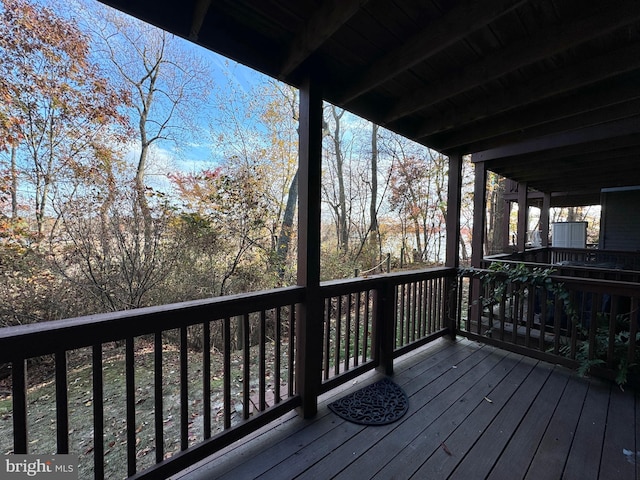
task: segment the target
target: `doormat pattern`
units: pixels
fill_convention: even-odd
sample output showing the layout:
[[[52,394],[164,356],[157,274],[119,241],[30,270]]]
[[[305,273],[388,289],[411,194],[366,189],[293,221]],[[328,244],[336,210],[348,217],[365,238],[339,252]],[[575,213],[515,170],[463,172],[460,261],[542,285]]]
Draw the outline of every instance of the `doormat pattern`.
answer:
[[[409,404],[408,397],[402,388],[389,379],[385,378],[348,395],[328,405],[329,409],[345,420],[362,425],[383,425],[395,422],[407,412]]]

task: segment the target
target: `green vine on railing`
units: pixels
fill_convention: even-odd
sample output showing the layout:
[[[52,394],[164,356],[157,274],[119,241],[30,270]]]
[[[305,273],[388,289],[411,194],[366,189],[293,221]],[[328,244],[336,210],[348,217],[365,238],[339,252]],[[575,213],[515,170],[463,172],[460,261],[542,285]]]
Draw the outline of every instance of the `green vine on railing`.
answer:
[[[508,285],[515,285],[517,289],[516,293],[523,293],[524,289],[534,287],[544,288],[549,293],[562,300],[567,316],[573,320],[578,318],[578,313],[572,303],[570,294],[562,282],[554,282],[552,276],[556,271],[551,267],[531,267],[523,263],[510,263],[494,262],[486,270],[478,270],[473,268],[461,269],[459,275],[473,276],[482,280],[484,289],[488,296],[479,296],[483,307],[490,307],[504,301]]]
[[[615,335],[611,331],[609,312],[598,312],[596,316],[597,322],[593,341],[589,340],[589,328],[584,327],[580,321],[580,313],[574,301],[575,293],[568,290],[564,283],[552,277],[555,271],[552,267],[535,267],[522,263],[493,262],[487,270],[461,269],[459,275],[482,279],[484,295],[479,296],[477,300],[485,308],[491,309],[504,301],[509,304],[517,298],[523,301],[526,289],[530,292],[539,288],[547,291],[547,307],[552,307],[557,300],[562,301],[563,313],[579,340],[574,344],[576,349],[572,351],[572,343],[567,337],[557,353],[570,358],[573,354],[578,364],[578,373],[584,376],[591,372],[593,367],[609,366],[614,371],[616,383],[622,387],[628,382],[630,373],[640,370],[638,363],[629,361],[629,352],[631,337],[631,321],[638,312],[632,312],[616,315]],[[635,336],[635,354],[632,358],[640,358],[640,331]],[[484,334],[491,335],[491,328]],[[551,347],[548,351],[552,352],[555,347]],[[610,341],[614,342],[610,349]]]
[[[610,315],[606,313],[597,313],[597,323],[591,355],[589,342],[582,342],[579,346],[576,358],[579,362],[578,373],[583,376],[587,376],[593,367],[606,367],[609,348],[610,336]],[[631,374],[639,371],[639,366],[637,362],[629,362],[629,351],[631,336],[631,314],[618,314],[616,318],[615,333],[613,339],[613,351],[612,360],[616,383],[622,388],[628,381]],[[640,357],[640,331],[635,336],[635,358]],[[581,334],[585,336],[589,333],[584,328],[580,328]]]

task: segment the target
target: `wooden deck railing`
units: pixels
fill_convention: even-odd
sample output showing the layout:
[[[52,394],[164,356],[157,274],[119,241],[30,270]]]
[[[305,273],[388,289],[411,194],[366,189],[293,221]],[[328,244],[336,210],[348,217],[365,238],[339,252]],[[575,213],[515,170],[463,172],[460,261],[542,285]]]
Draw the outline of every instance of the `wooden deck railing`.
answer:
[[[90,445],[82,447],[80,478],[162,478],[189,465],[299,405],[299,398],[294,394],[295,308],[304,298],[304,288],[292,287],[267,292],[234,296],[0,329],[0,363],[11,364],[12,380],[13,453],[55,453],[39,450],[39,444],[52,433],[42,429],[30,438],[28,433],[55,422],[56,453],[78,452],[76,444],[70,444],[70,431],[92,431]],[[29,380],[27,361],[53,356],[55,394],[49,409],[50,417],[34,419],[30,412],[35,402],[28,402]],[[82,404],[69,404],[78,375],[70,372],[70,359],[84,356],[86,365],[72,367],[91,370],[91,384]],[[192,431],[195,415],[201,423],[199,435]],[[140,404],[152,411],[150,418],[142,414]],[[122,359],[119,372],[111,376],[118,359]],[[144,431],[153,431],[150,439],[143,441]],[[115,451],[123,447],[119,460]],[[83,463],[91,455],[94,462]],[[173,357],[168,368],[168,357]]]
[[[300,405],[295,372],[296,357],[305,353],[296,349],[296,307],[305,303],[306,290],[300,286],[282,289],[0,329],[0,365],[10,365],[13,438],[0,439],[2,450],[17,453],[80,453],[80,478],[164,478],[190,465]],[[391,373],[394,358],[450,331],[449,295],[456,278],[456,269],[439,268],[322,283],[320,290],[324,299],[322,371],[318,375],[322,393],[366,371],[377,367]],[[51,383],[51,393],[31,398],[34,392]],[[56,439],[54,446],[43,446],[53,432]],[[78,371],[90,371],[83,378]]]
[[[594,248],[571,248],[549,247],[527,248],[524,252],[517,252],[493,255],[483,259],[483,268],[494,261],[511,261],[546,264],[550,264],[555,266],[582,267],[615,270],[640,271],[640,252],[609,250]]]
[[[628,368],[640,361],[639,321],[640,289],[639,283],[552,275],[532,276],[523,275],[522,280],[511,278],[503,272],[476,269],[463,272],[458,280],[458,332],[462,335],[545,360],[585,369],[594,368],[621,381]]]
[[[554,273],[559,276],[586,278],[604,280],[610,280],[628,282],[640,282],[640,270],[626,270],[618,268],[607,268],[602,264],[598,265],[592,264],[572,264],[569,262],[561,264],[552,264],[540,262],[526,262],[508,259],[498,256],[483,259],[483,268],[488,268],[493,264],[511,265],[514,266],[523,264],[531,268],[549,268],[553,269]]]
[[[608,250],[593,248],[575,249],[551,247],[549,250],[549,258],[548,263],[554,264],[569,263],[586,266],[594,266],[598,267],[625,270],[636,270],[640,271],[640,254],[637,252]]]
[[[378,367],[387,372],[391,372],[394,358],[448,333],[450,329],[448,310],[449,293],[456,277],[455,268],[433,268],[426,270],[379,275],[366,278],[342,280],[323,283],[321,290],[324,300],[323,377],[321,391],[325,392],[368,370]]]
[[[284,289],[23,326],[0,329],[0,364],[11,365],[12,439],[0,438],[2,450],[17,453],[54,453],[42,450],[43,439],[55,434],[56,453],[81,452],[81,477],[108,478],[163,478],[190,465],[300,405],[295,372],[296,357],[305,353],[296,349],[296,307],[305,304],[306,291],[301,286]],[[394,358],[450,332],[572,367],[587,363],[614,371],[640,361],[638,334],[640,284],[551,275],[549,283],[508,281],[504,273],[481,270],[457,272],[449,267],[322,283],[319,291],[324,301],[321,366],[318,373],[319,393],[325,392],[374,367],[390,374]],[[90,370],[88,384],[82,381],[79,370]],[[52,398],[42,390],[50,382]],[[51,372],[50,376],[29,374],[33,372]],[[39,390],[39,398],[30,397]]]

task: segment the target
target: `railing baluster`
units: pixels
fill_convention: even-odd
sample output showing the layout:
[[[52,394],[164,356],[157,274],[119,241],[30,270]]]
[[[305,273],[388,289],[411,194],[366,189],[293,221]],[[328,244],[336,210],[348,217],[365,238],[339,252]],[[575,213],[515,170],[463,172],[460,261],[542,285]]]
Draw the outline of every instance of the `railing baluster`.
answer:
[[[127,435],[127,471],[129,476],[136,474],[136,436],[135,413],[135,366],[134,339],[128,336],[125,341],[125,366],[126,388],[126,413]]]
[[[526,316],[525,337],[525,345],[528,349],[530,347],[531,331],[533,323],[534,313],[534,299],[536,287],[530,284],[527,289],[527,312]]]
[[[204,439],[208,439],[211,438],[211,422],[212,418],[211,405],[211,325],[209,321],[203,322],[203,356],[202,360],[203,364],[202,376],[203,386],[203,417]]]
[[[403,341],[405,334],[404,332],[405,328],[405,284],[402,284],[395,288],[399,291],[400,305],[395,308],[396,311],[399,307],[399,311],[397,313],[397,321],[399,329],[397,331],[397,341],[393,344],[397,347],[403,345]]]
[[[339,376],[341,341],[342,311],[342,297],[341,295],[337,297],[337,305],[336,328],[334,335],[334,374]]]
[[[12,361],[12,388],[13,410],[14,454],[27,454],[28,435],[27,420],[27,390],[26,367],[26,360],[20,358]]]
[[[58,454],[69,454],[69,432],[68,401],[67,363],[67,358],[65,350],[55,353],[56,410],[57,451]]]
[[[223,413],[224,419],[224,429],[228,429],[231,428],[231,361],[230,357],[231,353],[231,329],[230,327],[231,321],[230,317],[225,317],[223,321],[223,401],[224,409]]]
[[[640,299],[637,297],[631,297],[630,308],[629,320],[630,324],[629,336],[628,357],[628,365],[632,365],[636,363],[636,337],[638,329],[638,323],[640,318],[639,311],[639,307]]]
[[[331,353],[330,349],[331,341],[331,316],[332,298],[326,298],[325,301],[324,324],[324,338],[323,347],[324,351],[323,360],[323,377],[326,381],[329,377],[330,361]]]
[[[441,320],[438,316],[438,310],[439,286],[437,280],[433,279],[429,281],[431,286],[430,291],[431,292],[429,310],[430,308],[430,333],[436,330],[444,327],[444,326]]]
[[[520,290],[521,284],[517,284],[517,290],[514,285],[514,293],[513,302],[512,309],[513,307],[513,312],[511,320],[512,326],[512,331],[511,340],[513,344],[517,343],[517,339],[518,329],[520,317],[520,311],[521,297]]]
[[[431,294],[431,280],[425,280],[423,288],[423,324],[423,335],[427,335],[435,331],[434,324],[433,326],[431,322],[431,318],[429,314],[432,301],[430,296]]]
[[[263,308],[260,313],[259,349],[259,410],[263,412],[266,408],[266,336],[266,312]]]
[[[295,383],[294,367],[295,351],[296,345],[295,341],[296,337],[296,326],[295,306],[291,305],[289,309],[289,343],[288,347],[289,352],[288,357],[288,397],[293,397],[296,386]]]
[[[243,419],[248,420],[250,413],[250,338],[250,329],[249,314],[245,313],[242,318],[243,324]]]
[[[561,323],[561,319],[563,310],[563,304],[561,299],[556,296],[555,300],[554,315],[554,354],[559,354],[560,346]]]
[[[104,479],[104,411],[103,388],[102,351],[102,344],[97,344],[92,346],[92,383],[93,417],[93,444],[94,466],[94,479]]]
[[[425,312],[426,307],[425,292],[426,288],[425,281],[421,280],[417,282],[417,339],[419,339],[426,335]]]
[[[412,300],[411,315],[411,341],[415,341],[417,336],[418,324],[418,282],[412,282],[411,293]]]
[[[449,295],[449,284],[446,278],[436,278],[435,281],[438,288],[438,295],[436,298],[436,302],[438,314],[437,330],[441,330],[447,327],[447,299]]]
[[[422,334],[426,335],[430,334],[436,330],[436,326],[433,318],[431,314],[432,310],[432,306],[434,302],[433,293],[433,280],[424,280],[424,333]]]
[[[540,310],[539,327],[540,332],[539,341],[539,345],[538,347],[540,351],[545,351],[546,318],[547,314],[547,306],[548,296],[546,288],[542,288],[539,293],[540,295],[540,302],[541,306]]]
[[[361,292],[359,290],[356,294],[356,303],[355,310],[356,316],[355,320],[354,343],[354,350],[353,355],[354,361],[354,365],[357,366],[359,365],[360,348],[360,325],[362,320],[361,309],[362,306],[361,301]]]
[[[578,344],[578,325],[582,326],[582,321],[583,315],[585,311],[586,299],[589,294],[583,291],[581,294],[581,302],[580,307],[577,313],[578,318],[567,318],[568,326],[567,324],[567,329],[571,328],[570,337],[571,335],[570,358],[572,359],[576,359],[577,350]],[[571,304],[575,304],[576,292],[572,291],[570,297]]]
[[[186,450],[188,447],[189,405],[188,398],[188,331],[186,326],[182,326],[180,329],[180,446],[181,450]]]
[[[280,382],[281,384],[281,357],[282,353],[281,349],[282,335],[282,307],[278,306],[276,309],[276,324],[275,343],[274,347],[275,351],[274,380],[274,403],[276,404],[280,403],[281,399]]]
[[[348,371],[350,367],[351,347],[351,321],[352,295],[348,293],[347,298],[347,302],[346,321],[345,330],[344,365],[344,371]]]
[[[640,298],[636,297],[630,297],[629,326],[629,341],[627,357],[628,365],[632,365],[636,363],[636,338],[638,330],[640,318],[638,311]]]
[[[411,342],[412,326],[412,315],[413,305],[412,290],[413,286],[411,282],[405,284],[405,293],[406,297],[405,306],[405,335],[401,345],[406,345]]]
[[[499,337],[501,341],[505,341],[505,334],[506,330],[505,329],[507,318],[508,312],[507,297],[504,293],[500,299],[499,308],[499,312],[500,320],[499,318],[500,330],[500,335]]]
[[[464,287],[466,279],[465,277],[461,275],[458,280],[457,295],[458,295],[456,309],[457,326],[457,330],[460,330],[462,323],[463,301],[464,296],[463,295],[464,291]],[[470,323],[468,313],[465,321],[465,331],[469,332],[469,327]],[[468,297],[467,298],[467,305],[468,303]]]
[[[164,434],[163,411],[163,351],[162,332],[159,331],[154,333],[154,414],[155,436],[155,453],[156,463],[162,462],[164,456]]]
[[[609,319],[609,337],[608,341],[607,362],[607,367],[612,369],[614,359],[615,345],[616,327],[618,311],[618,305],[620,297],[617,295],[610,295],[610,303],[611,307],[610,311],[611,313]]]
[[[368,353],[369,347],[369,343],[370,323],[371,319],[370,313],[371,295],[371,291],[367,290],[365,294],[365,316],[363,336],[362,361],[364,363],[371,357]]]
[[[597,351],[597,346],[596,339],[598,324],[598,311],[602,301],[602,294],[598,293],[593,295],[589,329],[589,338],[588,340],[589,344],[588,359],[592,360],[596,357]]]

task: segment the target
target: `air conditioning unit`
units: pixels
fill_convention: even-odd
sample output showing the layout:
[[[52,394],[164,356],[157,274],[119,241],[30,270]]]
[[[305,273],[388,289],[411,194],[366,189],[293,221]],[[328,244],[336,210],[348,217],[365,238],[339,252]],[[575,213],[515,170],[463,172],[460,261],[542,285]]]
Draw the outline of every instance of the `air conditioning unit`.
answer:
[[[552,224],[552,246],[560,248],[586,248],[586,236],[587,222],[560,222]]]

